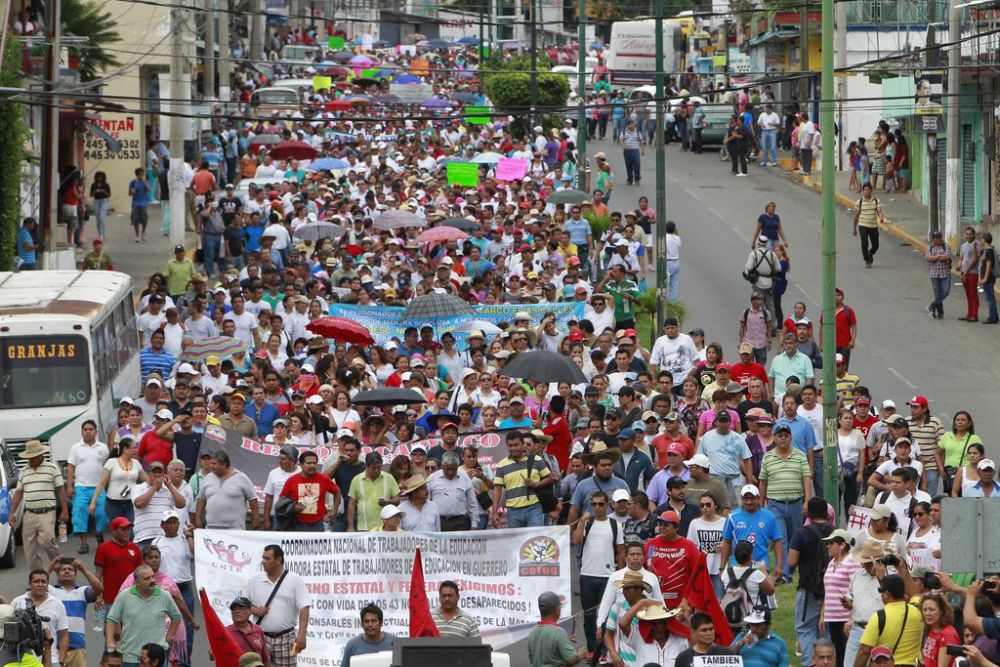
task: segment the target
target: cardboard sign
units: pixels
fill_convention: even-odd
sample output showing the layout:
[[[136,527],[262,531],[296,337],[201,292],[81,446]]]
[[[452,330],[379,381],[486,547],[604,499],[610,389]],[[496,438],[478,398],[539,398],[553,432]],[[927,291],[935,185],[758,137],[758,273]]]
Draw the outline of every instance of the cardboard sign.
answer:
[[[457,185],[473,187],[477,187],[479,183],[479,165],[474,163],[447,162],[447,180],[450,185]]]
[[[522,158],[513,158],[501,157],[496,168],[496,179],[502,181],[513,181],[523,179],[526,174],[528,163],[526,159]]]
[[[313,91],[328,90],[332,87],[332,77],[317,75],[313,75]]]

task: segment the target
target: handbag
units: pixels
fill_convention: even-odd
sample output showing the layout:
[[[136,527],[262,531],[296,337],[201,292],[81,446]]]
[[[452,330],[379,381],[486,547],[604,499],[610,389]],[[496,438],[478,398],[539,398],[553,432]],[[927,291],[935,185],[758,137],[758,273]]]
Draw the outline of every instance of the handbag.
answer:
[[[556,509],[558,505],[558,500],[551,485],[544,487],[530,490],[536,495],[544,512],[548,513]],[[528,456],[527,473],[529,479],[533,466],[533,462],[536,455],[532,454]]]

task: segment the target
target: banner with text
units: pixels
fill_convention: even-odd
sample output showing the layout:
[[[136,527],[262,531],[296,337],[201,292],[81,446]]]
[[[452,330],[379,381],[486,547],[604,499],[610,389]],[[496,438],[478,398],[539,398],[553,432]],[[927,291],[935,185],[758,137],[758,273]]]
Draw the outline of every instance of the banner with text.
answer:
[[[253,484],[261,501],[264,497],[263,489],[270,471],[277,466],[280,445],[250,439],[235,431],[225,429],[221,426],[208,424],[202,439],[202,451],[216,451],[222,449],[230,456],[232,467],[246,474]],[[494,471],[496,464],[509,454],[504,433],[491,432],[461,433],[457,444],[459,448],[471,445],[477,447],[480,465]],[[372,450],[382,454],[386,471],[393,458],[400,456],[408,456],[412,448],[418,444],[429,450],[441,442],[439,437],[430,437],[412,443],[378,446],[363,445],[360,460]],[[315,451],[322,467],[328,458],[338,454],[337,441],[314,446],[298,445],[299,451]]]
[[[530,315],[532,327],[537,327],[547,313],[552,312],[556,318],[557,330],[566,331],[569,320],[581,320],[584,316],[584,302],[560,302],[558,303],[481,305],[474,307],[472,316],[439,317],[422,320],[412,320],[400,321],[405,309],[401,307],[376,307],[334,303],[329,306],[329,315],[349,318],[367,327],[378,345],[384,345],[392,339],[402,340],[405,329],[411,326],[420,327],[428,325],[433,327],[437,338],[446,331],[455,334],[458,349],[466,349],[465,339],[468,333],[455,330],[474,318],[496,324],[503,322],[512,323],[516,313],[524,311]]]
[[[384,631],[401,636],[409,635],[408,597],[415,548],[422,550],[426,590],[432,606],[437,605],[439,583],[453,579],[461,590],[461,609],[478,621],[484,642],[498,649],[525,639],[538,620],[537,598],[542,592],[553,591],[566,601],[563,614],[570,616],[570,535],[568,526],[440,533],[303,533],[217,530],[195,530],[195,564],[197,580],[203,584],[211,603],[224,623],[230,618],[229,603],[246,592],[249,579],[261,571],[261,555],[265,546],[278,543],[285,552],[285,566],[303,577],[311,599],[307,647],[298,657],[298,666],[339,667],[347,640],[362,633],[359,616],[362,607],[372,602],[384,610]],[[264,599],[252,601],[263,606]]]

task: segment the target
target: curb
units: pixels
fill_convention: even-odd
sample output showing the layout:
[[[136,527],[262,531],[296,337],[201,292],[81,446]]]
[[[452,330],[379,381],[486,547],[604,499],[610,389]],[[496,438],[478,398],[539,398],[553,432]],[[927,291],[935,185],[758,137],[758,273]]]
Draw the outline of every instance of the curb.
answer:
[[[928,241],[914,235],[896,224],[886,216],[880,229],[897,238],[906,242],[924,254],[928,247]],[[818,193],[822,193],[822,183],[815,180],[810,176],[789,172],[785,174],[787,178],[813,190]],[[852,210],[856,200],[839,192],[835,192],[835,202],[839,205]],[[994,292],[1000,299],[1000,281],[994,286]],[[962,276],[959,270],[952,268],[952,274],[956,276]]]

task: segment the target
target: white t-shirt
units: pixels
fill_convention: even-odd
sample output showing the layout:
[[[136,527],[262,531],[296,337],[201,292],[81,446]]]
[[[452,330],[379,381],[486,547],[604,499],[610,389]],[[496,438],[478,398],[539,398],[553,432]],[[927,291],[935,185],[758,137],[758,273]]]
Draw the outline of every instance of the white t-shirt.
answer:
[[[281,632],[297,626],[300,608],[310,606],[310,598],[302,577],[294,572],[288,571],[287,576],[268,607],[268,612],[260,622],[261,628],[266,632]],[[278,581],[271,582],[265,572],[260,572],[248,582],[245,594],[255,605],[264,606]]]
[[[649,362],[663,370],[668,370],[673,376],[673,386],[680,386],[689,374],[699,354],[690,336],[680,332],[676,338],[671,339],[664,335],[660,336],[654,343]]]
[[[51,645],[51,663],[54,665],[59,663],[59,651],[58,632],[69,629],[68,619],[63,602],[59,599],[49,594],[43,603],[34,605],[38,615],[50,619],[42,622],[42,627],[49,632],[54,640]],[[11,604],[15,611],[22,611],[27,608],[30,594],[26,593],[13,599]]]
[[[693,542],[699,550],[707,554],[707,565],[709,573],[713,575],[719,574],[721,563],[721,557],[719,549],[722,539],[722,535],[726,520],[725,516],[719,516],[716,521],[710,522],[699,517],[691,520],[686,537]]]
[[[246,311],[238,315],[234,312],[225,313],[224,319],[231,319],[235,324],[235,335],[248,347],[253,346],[254,342],[252,331],[257,327],[257,320],[254,315]]]
[[[855,429],[848,436],[844,436],[838,430],[838,441],[839,459],[838,464],[851,463],[855,465],[859,464],[859,458],[860,452],[865,446],[864,438],[859,430]]]
[[[271,495],[276,501],[284,486],[285,482],[291,477],[301,470],[297,465],[293,471],[287,472],[279,466],[270,471],[264,486],[264,495]],[[274,514],[272,506],[272,516]]]
[[[816,449],[822,449],[825,442],[823,435],[824,427],[822,405],[818,404],[812,410],[806,409],[804,405],[799,405],[797,409],[797,414],[802,417],[810,423],[813,429]]]
[[[750,575],[745,583],[750,599],[751,604],[755,606],[761,598],[760,585],[768,576],[757,567],[753,567],[754,572]],[[721,568],[720,575],[721,581],[724,586],[728,585],[730,581],[729,572],[729,567]],[[747,568],[746,566],[733,566],[733,572],[737,580],[743,575]],[[776,606],[771,600],[769,596],[764,596],[771,608]]]
[[[911,520],[910,515],[910,507],[913,497],[909,492],[901,498],[890,492],[886,498],[881,502],[890,508],[897,519],[899,527],[900,534],[905,536],[907,534]],[[882,498],[881,494],[877,497]]]
[[[815,124],[810,120],[800,125],[798,135],[799,139],[800,149],[812,149],[816,132]]]
[[[687,639],[679,635],[671,634],[662,646],[655,640],[647,644],[643,639],[641,634],[636,627],[632,627],[627,638],[621,631],[620,642],[632,649],[636,658],[636,665],[656,664],[665,667],[673,667],[677,656],[688,647]]]
[[[143,336],[144,345],[148,345],[153,332],[158,329],[166,320],[165,312],[161,309],[160,313],[154,314],[147,311],[138,316],[138,327]]]
[[[908,467],[913,468],[922,478],[923,469],[923,465],[918,459],[912,459],[910,462],[903,464],[898,463],[896,459],[892,458],[879,465],[876,469],[876,473],[881,476],[886,481],[894,470],[901,467]]]
[[[583,544],[583,550],[580,571],[581,575],[600,577],[608,577],[616,571],[616,562],[615,545],[624,545],[624,531],[620,525],[615,537],[611,524],[612,518],[602,521],[594,520]]]
[[[775,130],[779,128],[781,124],[780,116],[775,112],[763,112],[758,118],[758,125],[764,130]]]
[[[184,583],[192,580],[192,571],[193,555],[189,547],[188,542],[182,533],[178,533],[175,537],[169,538],[163,535],[157,537],[151,542],[161,550],[161,561],[160,570],[167,574],[178,583]]]
[[[98,441],[92,445],[88,445],[81,441],[72,446],[66,462],[75,466],[75,485],[83,487],[96,487],[100,480],[101,474],[109,455],[109,450],[106,444]]]
[[[606,305],[603,312],[599,313],[588,305],[585,308],[585,318],[593,324],[595,333],[599,335],[603,331],[608,328],[613,328],[614,324],[614,310]]]

